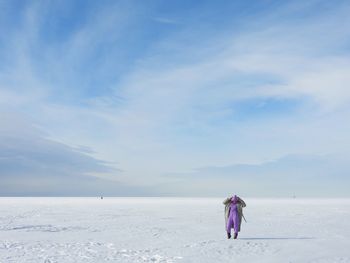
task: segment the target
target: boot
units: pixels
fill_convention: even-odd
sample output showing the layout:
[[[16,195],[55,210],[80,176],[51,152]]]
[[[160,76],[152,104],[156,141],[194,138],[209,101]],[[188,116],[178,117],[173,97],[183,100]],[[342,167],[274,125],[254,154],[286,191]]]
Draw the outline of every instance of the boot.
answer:
[[[227,238],[230,239],[231,238],[231,234],[229,233],[227,233]]]
[[[237,239],[238,233],[234,233],[234,239]]]

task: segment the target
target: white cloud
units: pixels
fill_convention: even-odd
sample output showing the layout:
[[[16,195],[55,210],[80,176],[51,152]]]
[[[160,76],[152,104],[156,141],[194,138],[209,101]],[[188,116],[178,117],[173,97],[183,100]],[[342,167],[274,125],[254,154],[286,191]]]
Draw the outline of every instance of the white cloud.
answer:
[[[196,169],[191,172],[176,173],[168,175],[169,181],[161,186],[164,192],[171,191],[177,188],[181,189],[182,193],[193,196],[204,196],[208,192],[214,196],[221,196],[232,193],[238,193],[245,196],[284,197],[291,197],[294,195],[301,197],[324,196],[331,197],[349,196],[347,186],[350,182],[348,175],[349,168],[349,160],[348,156],[336,155],[291,155],[274,160],[257,164],[239,164],[227,166],[213,167],[204,167]]]
[[[57,195],[69,195],[74,196],[89,195],[135,195],[150,194],[149,190],[137,188],[119,180],[118,176],[122,171],[112,167],[110,164],[92,157],[85,149],[71,147],[67,145],[47,138],[47,134],[44,133],[29,120],[24,116],[9,112],[0,114],[0,176],[2,184],[0,195],[48,195],[52,196]]]

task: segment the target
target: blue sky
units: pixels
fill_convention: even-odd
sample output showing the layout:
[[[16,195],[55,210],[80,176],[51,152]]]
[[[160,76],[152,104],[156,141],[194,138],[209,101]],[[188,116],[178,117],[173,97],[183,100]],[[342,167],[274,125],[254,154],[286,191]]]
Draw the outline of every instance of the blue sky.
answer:
[[[350,58],[350,5],[347,1],[236,1],[0,1],[0,177],[3,185],[0,195],[87,195],[146,196],[225,196],[231,193],[237,193],[243,196],[349,196],[347,189],[350,184],[350,134]]]

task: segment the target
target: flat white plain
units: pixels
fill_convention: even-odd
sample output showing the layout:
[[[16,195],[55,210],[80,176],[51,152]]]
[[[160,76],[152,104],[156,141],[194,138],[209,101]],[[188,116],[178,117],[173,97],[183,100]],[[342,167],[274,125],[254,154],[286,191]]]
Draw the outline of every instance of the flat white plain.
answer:
[[[247,221],[242,223],[242,229],[238,240],[228,240],[225,234],[222,199],[214,198],[110,198],[38,198],[0,198],[0,263],[20,262],[192,262],[350,262],[350,199],[245,199],[247,206],[244,211]]]

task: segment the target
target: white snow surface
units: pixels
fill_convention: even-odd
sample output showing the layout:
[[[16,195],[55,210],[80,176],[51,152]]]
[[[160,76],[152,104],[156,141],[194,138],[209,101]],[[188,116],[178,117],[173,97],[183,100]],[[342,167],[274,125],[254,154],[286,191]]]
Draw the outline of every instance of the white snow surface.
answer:
[[[222,199],[214,198],[112,198],[106,197],[102,200],[98,198],[0,198],[0,263],[39,262],[47,263],[60,262],[205,262],[309,262],[315,263],[336,262],[350,262],[350,199],[245,199],[247,206],[244,210],[247,223],[243,222],[241,231],[237,240],[227,240],[225,231]]]

